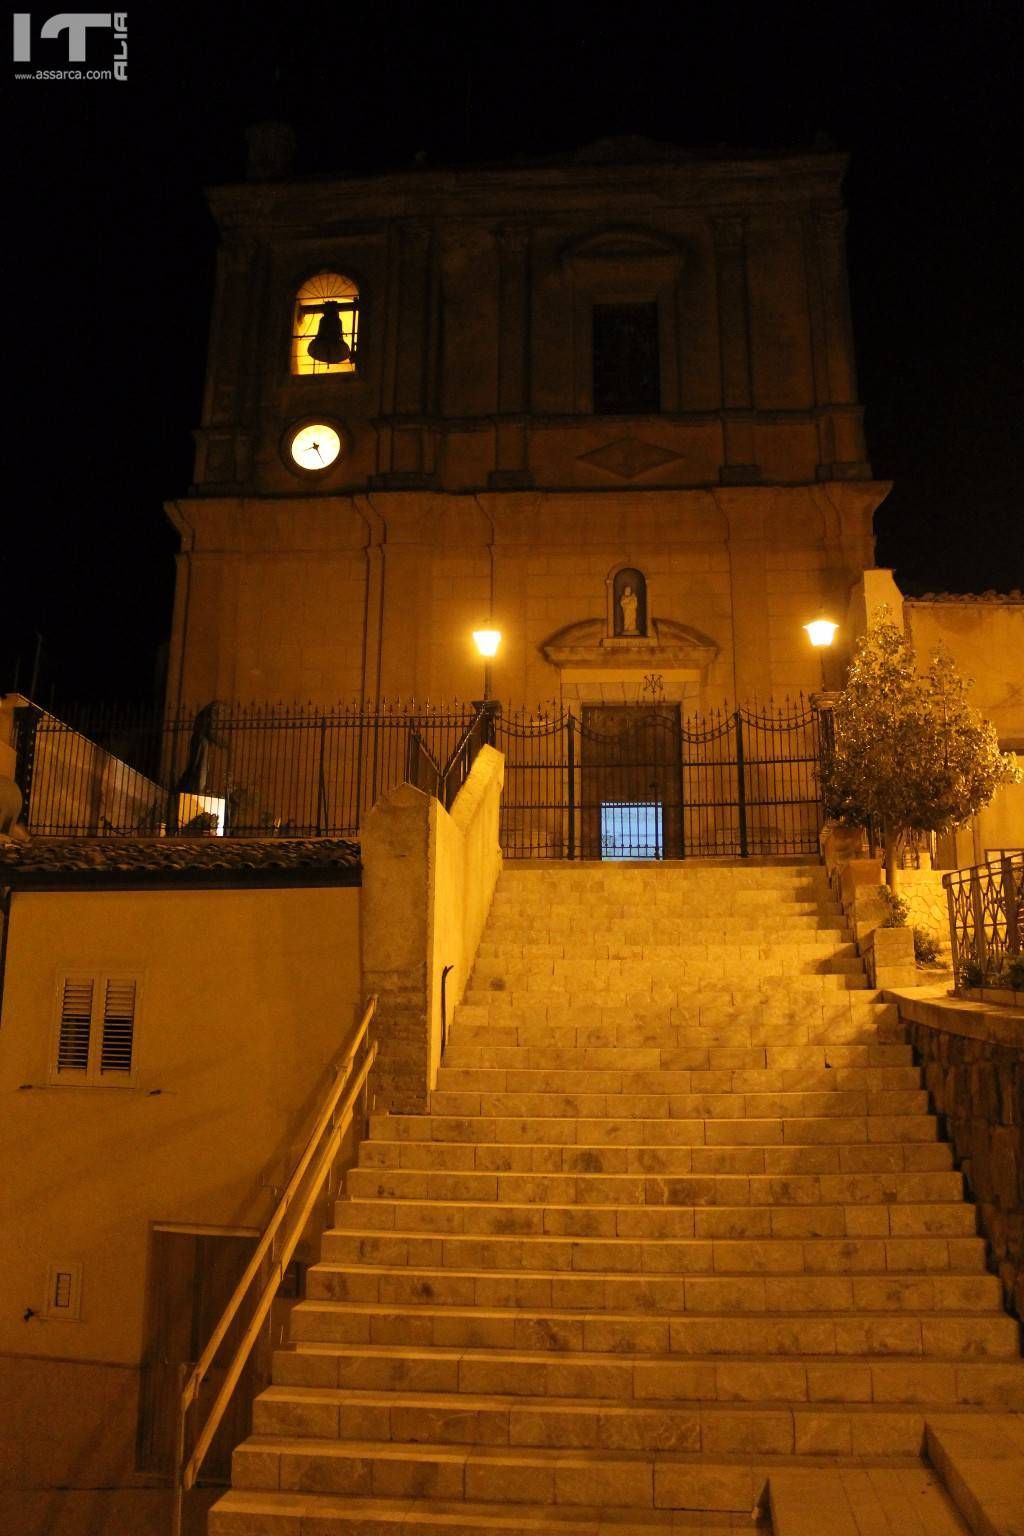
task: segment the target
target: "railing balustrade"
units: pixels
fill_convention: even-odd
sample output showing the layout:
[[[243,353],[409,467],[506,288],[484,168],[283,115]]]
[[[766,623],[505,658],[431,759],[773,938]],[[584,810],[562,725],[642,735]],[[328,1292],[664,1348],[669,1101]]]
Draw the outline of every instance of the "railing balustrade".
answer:
[[[369,1042],[369,1030],[377,1008],[377,997],[372,997],[322,1102],[312,1132],[285,1189],[226,1308],[185,1385],[178,1405],[173,1536],[181,1536],[186,1492],[194,1487],[219,1425],[277,1295],[289,1265],[334,1164],[377,1055],[377,1042]],[[204,1424],[198,1428],[191,1453],[188,1448],[191,1415],[220,1348],[261,1271],[264,1278],[249,1321],[228,1366]],[[356,1067],[356,1059],[362,1049],[362,1058]]]
[[[942,880],[947,896],[953,969],[958,986],[993,985],[1006,966],[1024,953],[1024,852],[1002,855],[976,866],[946,873]]]

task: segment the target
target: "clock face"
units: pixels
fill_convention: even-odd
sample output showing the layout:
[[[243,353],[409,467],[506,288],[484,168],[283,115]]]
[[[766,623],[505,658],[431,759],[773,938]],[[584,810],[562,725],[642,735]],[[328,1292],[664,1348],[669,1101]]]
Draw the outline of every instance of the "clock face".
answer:
[[[297,430],[291,438],[289,449],[293,462],[301,469],[314,472],[326,470],[338,459],[342,448],[342,441],[337,429],[322,423],[312,423]]]

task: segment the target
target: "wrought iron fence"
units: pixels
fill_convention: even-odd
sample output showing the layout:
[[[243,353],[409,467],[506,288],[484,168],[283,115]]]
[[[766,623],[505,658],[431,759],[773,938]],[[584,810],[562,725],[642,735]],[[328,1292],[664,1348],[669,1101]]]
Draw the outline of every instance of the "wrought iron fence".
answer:
[[[942,882],[947,894],[953,967],[958,986],[993,984],[1008,967],[1024,953],[1024,852],[1003,855],[978,866],[946,873]]]
[[[821,821],[819,715],[812,707],[726,711],[683,717],[675,704],[585,706],[580,716],[560,708],[503,710],[496,704],[432,708],[394,705],[374,710],[274,705],[245,706],[216,703],[168,719],[110,710],[63,721],[31,705],[18,712],[17,769],[30,831],[43,835],[197,835],[274,836],[355,835],[366,810],[386,791],[406,779],[450,807],[482,744],[489,741],[506,755],[500,838],[507,858],[636,858],[815,853]]]
[[[433,765],[450,765],[479,712],[470,704],[442,708],[387,706],[372,711],[346,705],[322,710],[310,705],[244,705],[219,703],[171,717],[114,709],[85,712],[65,722],[31,705],[17,711],[16,755],[28,829],[39,836],[158,835],[310,836],[355,834],[368,807],[408,775],[414,737]],[[434,794],[437,783],[420,784]]]
[[[579,719],[572,712],[506,712],[497,717],[495,743],[506,757],[502,813],[502,844],[506,857],[595,858],[667,858],[816,853],[821,822],[819,718],[817,710],[802,703],[792,707],[717,711],[683,718],[675,705],[585,707]]]

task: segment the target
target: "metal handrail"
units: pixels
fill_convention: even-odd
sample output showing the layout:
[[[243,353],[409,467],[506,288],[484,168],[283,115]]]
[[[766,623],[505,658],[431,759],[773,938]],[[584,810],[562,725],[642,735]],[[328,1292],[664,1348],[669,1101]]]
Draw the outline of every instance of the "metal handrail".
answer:
[[[426,793],[435,797],[440,797],[441,770],[436,760],[417,730],[410,729],[407,745],[406,764],[406,780]]]
[[[484,701],[479,705],[477,714],[467,727],[451,754],[444,768],[439,775],[437,798],[450,811],[456,796],[469,774],[480,748],[484,745],[493,745],[495,733],[494,721],[501,708],[496,701]]]
[[[953,969],[958,987],[963,985],[965,972],[974,967],[980,980],[997,972],[1003,961],[1018,957],[1024,950],[1024,853],[1001,855],[982,864],[945,873],[941,880],[947,896]]]
[[[356,1054],[365,1039],[377,1007],[377,996],[371,997],[353,1039],[329,1089],[304,1150],[248,1264],[182,1392],[178,1409],[173,1536],[181,1536],[184,1494],[194,1486],[197,1476],[284,1276],[314,1206],[327,1179],[357,1099],[377,1058],[378,1042],[372,1043],[353,1079],[351,1075]],[[189,1459],[185,1457],[188,1415],[216,1355],[276,1237],[315,1157],[316,1161],[311,1182],[303,1194],[296,1218],[270,1271],[250,1321],[226,1371],[223,1382]],[[320,1147],[328,1127],[331,1135]]]

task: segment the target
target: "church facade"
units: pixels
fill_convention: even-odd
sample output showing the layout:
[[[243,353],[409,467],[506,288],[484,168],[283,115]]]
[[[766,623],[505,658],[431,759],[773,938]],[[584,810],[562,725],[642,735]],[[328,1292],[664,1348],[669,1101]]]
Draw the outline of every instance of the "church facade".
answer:
[[[503,634],[492,668],[494,696],[515,704],[557,701],[563,708],[639,702],[654,678],[660,701],[691,710],[775,700],[821,687],[822,670],[801,626],[824,611],[842,620],[851,588],[873,559],[872,514],[889,487],[871,478],[857,393],[844,254],[843,157],[832,153],[714,158],[633,140],[604,142],[566,159],[460,171],[421,169],[363,179],[289,180],[257,162],[251,180],[210,194],[222,240],[206,387],[191,493],[167,506],[182,541],[167,693],[170,708],[196,707],[211,699],[377,702],[400,697],[439,702],[478,696],[483,668],[471,635],[484,626]]]

